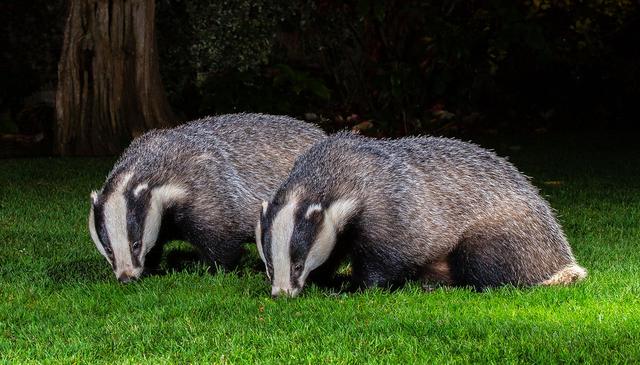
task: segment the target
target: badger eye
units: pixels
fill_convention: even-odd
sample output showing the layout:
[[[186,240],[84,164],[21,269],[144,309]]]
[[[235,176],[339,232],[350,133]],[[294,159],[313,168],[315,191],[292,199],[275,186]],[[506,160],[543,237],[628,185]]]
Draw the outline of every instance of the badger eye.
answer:
[[[303,268],[303,264],[299,263],[294,265],[294,272],[299,274],[300,273],[302,272]]]
[[[139,249],[141,244],[140,245],[140,241],[134,241],[132,245],[132,247],[134,250],[138,250]]]

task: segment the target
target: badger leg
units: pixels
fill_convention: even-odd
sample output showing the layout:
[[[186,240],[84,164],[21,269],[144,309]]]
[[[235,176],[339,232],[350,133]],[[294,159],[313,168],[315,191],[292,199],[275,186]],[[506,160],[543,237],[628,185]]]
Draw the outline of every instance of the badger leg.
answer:
[[[508,284],[516,286],[528,286],[542,283],[546,280],[552,280],[556,273],[563,277],[563,268],[568,267],[574,264],[574,259],[567,244],[563,240],[539,241],[545,238],[532,236],[524,238],[507,231],[500,232],[485,230],[493,234],[472,235],[463,240],[450,255],[449,261],[451,265],[452,275],[456,285],[471,286],[478,290]]]
[[[429,263],[422,268],[421,276],[423,289],[428,292],[432,291],[439,286],[448,286],[454,283],[448,258],[444,258],[439,260]]]
[[[352,278],[354,286],[360,288],[378,287],[387,288],[396,288],[404,283],[406,280],[411,278],[410,268],[405,264],[409,261],[394,257],[379,257],[372,253],[354,253],[352,256],[353,273]]]
[[[365,267],[361,267],[354,265],[353,271],[352,282],[354,288],[362,289],[375,287],[390,288],[397,286],[397,281],[387,276],[385,272],[380,268],[373,268],[370,264]]]
[[[145,260],[144,270],[145,274],[152,274],[159,273],[164,249],[166,242],[160,240],[147,254]]]
[[[236,239],[224,241],[214,240],[209,239],[205,241],[199,241],[195,245],[208,262],[213,265],[210,269],[215,270],[218,268],[229,271],[236,269],[244,249],[242,245],[243,240],[236,240]]]
[[[311,272],[307,280],[321,287],[338,290],[342,288],[346,281],[344,277],[336,274],[340,265],[345,260],[345,250],[335,249],[325,263]]]

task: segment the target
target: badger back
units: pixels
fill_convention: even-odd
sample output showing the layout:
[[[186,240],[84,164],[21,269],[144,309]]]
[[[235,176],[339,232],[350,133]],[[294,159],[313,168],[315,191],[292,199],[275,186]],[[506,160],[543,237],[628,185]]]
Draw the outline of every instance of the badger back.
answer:
[[[271,202],[264,205],[264,213],[258,225],[258,249],[272,281],[272,294],[297,295],[304,280],[296,282],[295,278],[304,278],[315,266],[306,262],[313,248],[325,247],[321,252],[331,252],[346,221],[355,216],[359,248],[384,256],[392,252],[395,260],[407,266],[410,272],[425,262],[438,259],[452,250],[473,226],[507,222],[514,217],[513,212],[534,216],[534,223],[524,227],[532,231],[545,231],[552,245],[567,247],[565,238],[548,205],[539,195],[536,188],[513,165],[489,151],[472,144],[446,138],[418,137],[395,140],[377,140],[342,133],[330,137],[314,146],[297,160],[291,172]],[[318,234],[327,227],[327,215],[333,205],[339,218],[327,235]],[[320,264],[328,255],[321,255]],[[317,240],[328,236],[329,240]]]

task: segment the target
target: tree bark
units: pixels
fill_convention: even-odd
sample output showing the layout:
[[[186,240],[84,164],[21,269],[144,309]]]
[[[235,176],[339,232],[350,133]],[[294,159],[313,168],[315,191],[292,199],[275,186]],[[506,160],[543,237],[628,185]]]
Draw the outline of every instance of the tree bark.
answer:
[[[65,30],[63,48],[58,70],[58,87],[56,97],[56,119],[55,148],[60,155],[109,155],[121,152],[131,139],[149,129],[169,126],[173,117],[160,78],[155,36],[155,0],[71,0]]]

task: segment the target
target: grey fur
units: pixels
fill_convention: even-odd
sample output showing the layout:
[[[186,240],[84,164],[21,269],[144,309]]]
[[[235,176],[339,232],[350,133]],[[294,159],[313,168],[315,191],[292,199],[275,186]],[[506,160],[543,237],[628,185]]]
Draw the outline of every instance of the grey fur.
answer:
[[[153,194],[154,188],[167,185],[178,186],[187,193],[163,207],[161,231],[159,244],[171,238],[188,241],[197,247],[210,261],[225,268],[233,267],[241,252],[241,244],[253,239],[255,222],[259,215],[260,201],[270,197],[278,185],[287,175],[296,157],[325,136],[324,132],[312,125],[289,117],[257,114],[231,114],[205,118],[170,129],[152,130],[135,139],[118,160],[108,176],[91,209],[90,224],[95,224],[92,213],[113,195],[126,175],[131,174],[122,193],[129,208],[138,207],[142,213],[136,218],[127,217],[142,223],[149,208],[148,195]],[[138,188],[147,184],[149,189]],[[151,249],[147,247],[142,256]]]
[[[586,276],[586,271],[577,265],[571,250],[551,208],[525,176],[510,163],[491,152],[476,145],[446,138],[422,137],[377,140],[340,132],[315,145],[298,159],[261,218],[263,250],[269,264],[271,255],[278,255],[283,245],[289,245],[292,265],[308,252],[315,236],[328,217],[305,218],[304,213],[312,204],[320,204],[326,212],[335,201],[348,199],[354,202],[352,211],[345,216],[345,222],[337,227],[338,239],[333,251],[343,251],[351,256],[355,283],[362,286],[385,286],[399,284],[408,279],[421,278],[456,285],[469,285],[478,289],[505,284],[522,285],[570,283]],[[273,221],[279,210],[294,199],[299,202],[295,215],[294,230],[290,242],[270,242]],[[336,264],[334,254],[322,266],[323,275],[331,275]],[[280,290],[296,294],[305,282],[295,283],[296,275],[292,267],[293,289],[275,289],[274,296]],[[308,211],[313,215],[315,207]]]

